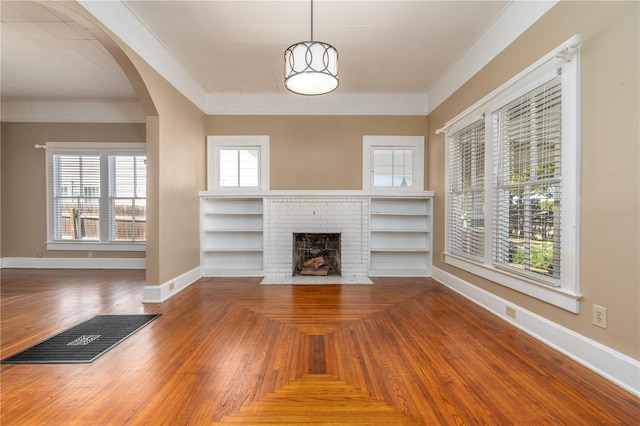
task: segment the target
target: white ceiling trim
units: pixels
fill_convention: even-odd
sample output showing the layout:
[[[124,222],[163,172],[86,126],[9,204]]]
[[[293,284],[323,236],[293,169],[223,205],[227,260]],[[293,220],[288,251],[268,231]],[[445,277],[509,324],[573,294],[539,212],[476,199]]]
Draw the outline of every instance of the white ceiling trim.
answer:
[[[236,94],[208,93],[207,98],[207,114],[216,115],[271,115],[275,114],[290,115],[426,115],[428,108],[428,99],[426,94],[376,93],[362,94],[350,94],[334,93],[323,96],[302,96],[291,94]]]
[[[75,123],[146,123],[146,116],[140,104],[136,102],[85,102],[69,101],[65,102],[51,101],[3,101],[1,105],[2,111],[2,122],[52,122]]]
[[[427,113],[432,111],[443,102],[523,33],[555,5],[560,0],[546,0],[542,1],[513,1],[494,22],[436,83],[429,91],[429,108]]]
[[[119,0],[100,2],[88,0],[77,0],[81,5],[129,46],[186,97],[206,114],[284,114],[389,115],[426,115],[438,106],[557,3],[558,0],[530,1],[513,1],[495,21],[442,77],[427,94],[337,94],[315,97],[301,97],[289,94],[264,93],[242,94],[206,93],[127,6]]]
[[[205,92],[176,59],[148,29],[126,5],[119,0],[109,1],[77,0],[82,6],[132,49],[195,105],[202,110],[205,111]]]

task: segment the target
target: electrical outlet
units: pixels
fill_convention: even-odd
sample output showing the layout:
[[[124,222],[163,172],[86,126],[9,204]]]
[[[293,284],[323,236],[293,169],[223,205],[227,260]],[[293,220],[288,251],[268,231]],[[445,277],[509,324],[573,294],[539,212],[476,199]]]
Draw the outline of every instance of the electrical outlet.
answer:
[[[592,323],[596,326],[600,327],[607,330],[607,308],[600,306],[594,304],[592,308],[593,308],[592,313],[593,314],[592,319]]]
[[[511,317],[515,319],[516,317],[516,312],[515,308],[507,306],[506,309],[506,314]]]
[[[173,282],[172,281],[169,285],[169,291],[173,291],[175,287],[175,283]]]

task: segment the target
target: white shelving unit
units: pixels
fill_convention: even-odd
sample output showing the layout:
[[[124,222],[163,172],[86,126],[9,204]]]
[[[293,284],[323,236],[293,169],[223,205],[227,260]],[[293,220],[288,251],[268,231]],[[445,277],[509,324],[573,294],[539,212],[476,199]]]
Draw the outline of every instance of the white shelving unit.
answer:
[[[247,197],[243,198],[227,197],[206,197],[201,197],[201,267],[203,276],[264,276],[263,251],[264,244],[263,225],[263,197]]]
[[[267,240],[273,229],[267,232],[266,226],[274,226],[269,218],[274,212],[270,209],[265,213],[265,198],[273,201],[274,197],[285,198],[288,203],[296,204],[294,200],[320,196],[342,198],[352,201],[357,198],[368,199],[369,211],[363,211],[353,223],[360,221],[362,232],[370,234],[368,244],[359,243],[362,254],[359,258],[366,259],[368,250],[369,265],[362,265],[363,272],[368,268],[368,275],[374,277],[412,276],[416,277],[431,276],[432,254],[432,228],[433,192],[394,194],[370,194],[359,192],[322,193],[309,191],[300,193],[271,191],[246,194],[232,194],[202,191],[200,195],[201,201],[201,272],[204,277],[251,276],[266,276],[266,260],[273,261],[273,253],[265,257],[265,247],[275,250],[281,249],[282,241],[275,246]],[[344,225],[336,218],[336,229]],[[287,220],[296,220],[293,214]]]
[[[432,260],[432,197],[413,197],[409,198],[389,197],[372,197],[370,205],[370,276],[430,276]]]

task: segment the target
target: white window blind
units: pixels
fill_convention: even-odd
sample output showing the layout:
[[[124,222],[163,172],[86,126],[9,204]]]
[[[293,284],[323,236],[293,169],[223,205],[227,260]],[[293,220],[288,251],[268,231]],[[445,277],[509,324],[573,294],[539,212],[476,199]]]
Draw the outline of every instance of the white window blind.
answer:
[[[444,262],[448,264],[572,312],[579,312],[579,204],[580,74],[579,35],[575,35],[450,120],[435,133],[446,133],[447,176],[445,225],[446,235]]]
[[[485,188],[484,169],[485,141],[485,122],[483,118],[456,132],[450,138],[450,159],[449,170],[448,249],[451,253],[482,260],[484,253],[484,192]]]
[[[502,107],[493,114],[494,128],[494,158],[495,178],[494,241],[493,256],[495,263],[515,271],[536,274],[558,279],[560,275],[560,265],[561,181],[561,144],[562,140],[561,93],[561,79],[559,75],[554,79]]]
[[[52,250],[118,251],[145,251],[146,231],[146,164],[145,147],[144,143],[76,142],[46,142],[47,158],[47,249]]]
[[[146,241],[146,157],[137,155],[110,155],[109,163],[109,241]]]
[[[100,155],[53,155],[53,240],[91,240],[95,241],[99,240],[100,222],[99,214],[100,190]]]

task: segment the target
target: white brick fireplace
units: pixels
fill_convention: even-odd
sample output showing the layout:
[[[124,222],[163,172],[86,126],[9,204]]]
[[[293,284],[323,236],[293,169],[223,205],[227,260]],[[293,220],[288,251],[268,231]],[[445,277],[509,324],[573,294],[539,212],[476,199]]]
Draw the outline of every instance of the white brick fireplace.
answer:
[[[346,279],[361,277],[368,281],[369,259],[369,198],[357,197],[267,196],[264,202],[265,241],[264,254],[265,283],[292,278],[293,258],[292,246],[294,233],[341,233],[341,276]],[[309,280],[335,280],[335,278],[308,277]]]
[[[430,276],[431,258],[432,191],[391,194],[372,194],[361,191],[267,191],[254,193],[217,191],[201,193],[201,276],[214,277],[263,277],[262,284],[317,283],[371,283],[370,277],[411,276]],[[327,254],[331,260],[338,259],[340,267],[327,276],[294,275],[294,234],[339,234],[339,257]]]

